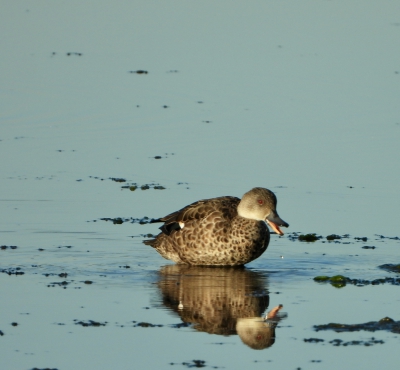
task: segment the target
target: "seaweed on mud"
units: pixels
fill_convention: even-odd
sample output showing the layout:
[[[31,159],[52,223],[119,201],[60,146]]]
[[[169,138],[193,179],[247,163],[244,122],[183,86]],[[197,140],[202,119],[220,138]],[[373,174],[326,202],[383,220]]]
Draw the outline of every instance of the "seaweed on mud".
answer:
[[[382,330],[389,331],[393,333],[400,334],[400,321],[396,321],[388,317],[385,317],[378,321],[373,321],[365,323],[357,324],[348,324],[332,323],[321,325],[314,325],[314,329],[317,331],[326,330],[332,330],[336,332],[344,332],[365,331],[376,332],[374,331]]]
[[[336,275],[331,277],[327,276],[318,276],[314,277],[314,281],[321,283],[329,283],[333,286],[337,288],[341,288],[349,284],[354,285],[359,287],[369,285],[379,285],[383,284],[400,285],[400,278],[394,278],[390,277],[380,278],[372,280],[358,279],[352,279],[348,277],[341,275]]]

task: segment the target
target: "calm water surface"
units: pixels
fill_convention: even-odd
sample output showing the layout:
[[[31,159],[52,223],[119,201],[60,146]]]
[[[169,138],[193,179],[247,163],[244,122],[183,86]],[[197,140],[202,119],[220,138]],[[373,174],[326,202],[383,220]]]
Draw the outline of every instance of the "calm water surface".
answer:
[[[398,190],[400,175],[398,162],[400,75],[400,6],[397,1],[364,2],[274,1],[185,1],[57,2],[40,0],[3,3],[0,18],[1,42],[0,75],[0,245],[7,247],[0,250],[0,367],[9,370],[40,368],[75,369],[178,369],[204,365],[208,368],[342,369],[392,367],[398,362],[399,335],[388,331],[340,333],[314,330],[313,325],[333,323],[354,324],[375,321],[387,316],[400,321],[400,286],[388,284],[336,287],[312,281],[315,276],[341,274],[354,279],[374,279],[400,276],[377,267],[386,263],[399,263]],[[267,253],[242,269],[186,268],[171,264],[141,242],[147,234],[157,233],[157,226],[128,221],[118,225],[101,218],[143,219],[163,216],[196,200],[224,195],[240,196],[254,186],[268,187],[277,194],[279,214],[291,225],[284,237],[273,236]],[[297,242],[295,232],[349,236],[334,242]],[[279,303],[285,307],[275,322],[260,320]],[[335,339],[354,344],[335,346]],[[137,185],[135,192],[122,187]],[[316,344],[303,339],[320,338]],[[116,182],[110,178],[123,178],[127,182]]]

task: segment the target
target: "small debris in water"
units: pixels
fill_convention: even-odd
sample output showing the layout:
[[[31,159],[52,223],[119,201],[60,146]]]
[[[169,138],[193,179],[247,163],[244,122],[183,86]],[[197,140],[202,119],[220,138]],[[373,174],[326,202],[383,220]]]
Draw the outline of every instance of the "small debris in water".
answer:
[[[19,276],[17,275],[22,275],[26,274],[20,269],[22,268],[19,267],[15,268],[11,268],[0,270],[1,273],[5,273],[9,275],[9,276],[14,275]]]
[[[339,339],[335,339],[329,342],[329,343],[334,345],[335,346],[341,346],[358,345],[371,346],[375,344],[384,344],[384,341],[380,340],[375,340],[375,338],[373,336],[371,339],[366,341],[356,340],[345,342],[343,340]]]
[[[10,324],[14,327],[18,326],[18,323],[17,322],[13,322]]]
[[[356,237],[353,239],[360,241],[364,241],[365,242],[369,239],[366,237]]]
[[[106,324],[109,322],[103,322],[103,323],[92,320],[82,321],[74,320],[76,325],[80,325],[84,327],[87,327],[91,326],[95,327],[106,326]]]
[[[135,70],[137,71],[131,70],[133,71],[129,71],[129,73],[142,74],[148,74],[148,71],[146,70]]]
[[[2,245],[1,247],[0,245],[0,250],[13,249],[11,250],[17,249],[17,246],[10,246]]]
[[[163,327],[163,325],[157,324],[153,324],[146,322],[140,322],[133,326],[138,327],[142,327],[146,328],[151,327],[151,328],[156,327]]]
[[[311,338],[307,339],[305,337],[304,342],[313,343],[325,342],[324,341],[324,339],[315,338]]]
[[[121,224],[125,222],[136,223],[142,224],[146,224],[151,223],[155,221],[155,219],[151,218],[149,218],[145,216],[146,217],[140,218],[142,219],[136,218],[119,218],[121,217],[115,218],[102,218],[99,220],[106,221],[112,221],[114,225],[115,224]],[[96,220],[92,221],[95,222]]]
[[[67,52],[66,55],[69,56],[82,56],[83,54],[79,52]]]
[[[361,248],[366,249],[374,249],[377,247],[373,246],[364,246]]]
[[[342,239],[342,237],[338,235],[334,234],[330,234],[332,235],[329,235],[325,238],[329,241],[338,239]]]
[[[64,281],[60,282],[53,282],[46,286],[49,287],[54,287],[56,286],[63,287],[65,290],[68,284],[69,286],[70,282]]]
[[[397,237],[387,237],[382,235],[376,234],[375,235],[377,236],[381,239],[385,239],[396,240],[400,240],[400,238],[396,236]]]
[[[170,365],[183,365],[189,368],[199,368],[206,367],[206,361],[202,360],[193,360],[190,362],[175,363],[171,362]],[[213,368],[219,368],[215,366],[214,366]]]

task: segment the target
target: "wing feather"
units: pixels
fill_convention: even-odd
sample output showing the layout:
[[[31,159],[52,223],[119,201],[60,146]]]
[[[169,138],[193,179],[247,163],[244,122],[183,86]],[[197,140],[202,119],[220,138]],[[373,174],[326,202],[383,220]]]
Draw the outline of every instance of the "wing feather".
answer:
[[[193,220],[199,220],[203,219],[213,212],[219,212],[224,220],[230,220],[237,215],[237,207],[240,201],[239,198],[228,196],[225,197],[213,198],[212,199],[200,200],[166,216],[154,221],[155,222],[164,222],[164,224],[161,228],[162,232],[168,235],[181,229],[180,223],[183,224]]]

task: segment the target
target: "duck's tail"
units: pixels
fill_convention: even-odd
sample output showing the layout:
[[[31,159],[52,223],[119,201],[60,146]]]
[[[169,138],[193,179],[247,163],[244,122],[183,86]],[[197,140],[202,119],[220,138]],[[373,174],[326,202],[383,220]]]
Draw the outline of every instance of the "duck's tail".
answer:
[[[154,248],[156,247],[156,240],[155,238],[153,239],[143,240],[143,243],[146,245],[148,245]]]

